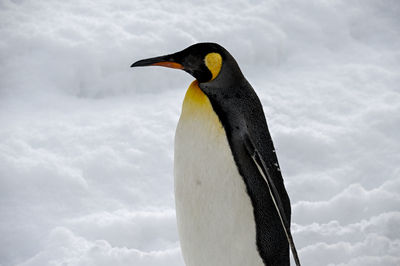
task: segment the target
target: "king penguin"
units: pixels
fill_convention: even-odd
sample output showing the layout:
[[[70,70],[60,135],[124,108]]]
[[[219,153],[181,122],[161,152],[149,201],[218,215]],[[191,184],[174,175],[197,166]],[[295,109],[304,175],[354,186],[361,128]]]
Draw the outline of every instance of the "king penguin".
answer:
[[[187,266],[256,266],[260,265],[277,266],[290,265],[289,250],[290,245],[296,265],[300,264],[291,234],[290,228],[291,210],[290,201],[284,185],[275,150],[268,128],[262,105],[254,90],[244,76],[232,55],[223,47],[215,43],[197,43],[177,53],[137,61],[130,67],[160,66],[184,70],[195,78],[187,90],[183,103],[181,115],[176,129],[174,155],[174,184],[178,232],[184,261]]]

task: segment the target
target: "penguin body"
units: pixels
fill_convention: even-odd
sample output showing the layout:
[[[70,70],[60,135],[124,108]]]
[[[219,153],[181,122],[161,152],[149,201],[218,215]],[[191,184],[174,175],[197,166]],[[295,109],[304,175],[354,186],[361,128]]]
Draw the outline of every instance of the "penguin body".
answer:
[[[239,173],[231,152],[225,131],[207,96],[199,88],[196,80],[190,86],[186,94],[182,109],[182,113],[176,130],[175,141],[174,171],[175,181],[175,195],[178,229],[181,240],[181,249],[187,266],[196,265],[255,265],[263,265],[262,260],[257,251],[255,225],[252,205],[243,180]]]
[[[223,47],[213,43],[200,43],[174,54],[137,61],[132,66],[158,65],[182,69],[194,76],[196,80],[190,85],[184,100],[175,138],[175,155],[174,166],[176,207],[178,230],[184,259],[187,266],[198,266],[259,265],[280,266],[289,265],[289,242],[295,257],[296,263],[299,264],[290,232],[290,201],[284,186],[273,144],[260,100],[251,86],[244,77],[234,58]]]

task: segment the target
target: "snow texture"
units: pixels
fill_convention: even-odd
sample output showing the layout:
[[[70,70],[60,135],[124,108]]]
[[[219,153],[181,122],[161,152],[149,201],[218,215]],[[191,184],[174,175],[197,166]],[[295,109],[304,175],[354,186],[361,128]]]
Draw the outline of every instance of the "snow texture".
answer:
[[[193,78],[181,71],[161,68],[129,69],[130,64],[139,59],[174,52],[200,41],[214,41],[224,46],[234,55],[247,78],[259,94],[265,109],[287,189],[292,201],[292,231],[304,266],[400,265],[400,2],[396,0],[349,0],[189,1],[90,0],[86,1],[0,0],[0,265],[40,266],[47,265],[124,265],[183,266],[176,229],[172,175],[174,133],[185,91]]]

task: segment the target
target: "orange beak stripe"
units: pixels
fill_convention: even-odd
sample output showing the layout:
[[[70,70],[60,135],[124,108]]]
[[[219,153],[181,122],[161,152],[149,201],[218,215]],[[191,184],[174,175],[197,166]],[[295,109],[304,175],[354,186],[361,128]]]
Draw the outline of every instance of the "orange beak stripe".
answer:
[[[154,66],[161,66],[171,68],[179,69],[183,69],[183,66],[181,64],[174,62],[170,62],[166,61],[168,62],[160,62],[152,64]]]

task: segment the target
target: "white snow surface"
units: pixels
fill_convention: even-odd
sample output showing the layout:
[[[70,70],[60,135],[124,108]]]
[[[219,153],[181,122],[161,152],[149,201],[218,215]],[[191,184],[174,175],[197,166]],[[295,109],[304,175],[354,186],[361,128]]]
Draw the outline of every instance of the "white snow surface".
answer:
[[[51,265],[150,265],[154,266],[183,265],[176,228],[173,188],[173,139],[184,93],[193,78],[181,71],[159,68],[129,69],[130,64],[139,59],[175,52],[199,41],[217,41],[233,54],[263,103],[292,205],[292,231],[303,265],[311,266],[330,265],[400,265],[400,2],[396,0],[352,0],[186,1],[92,0],[84,1],[0,0],[0,265],[40,266]]]

